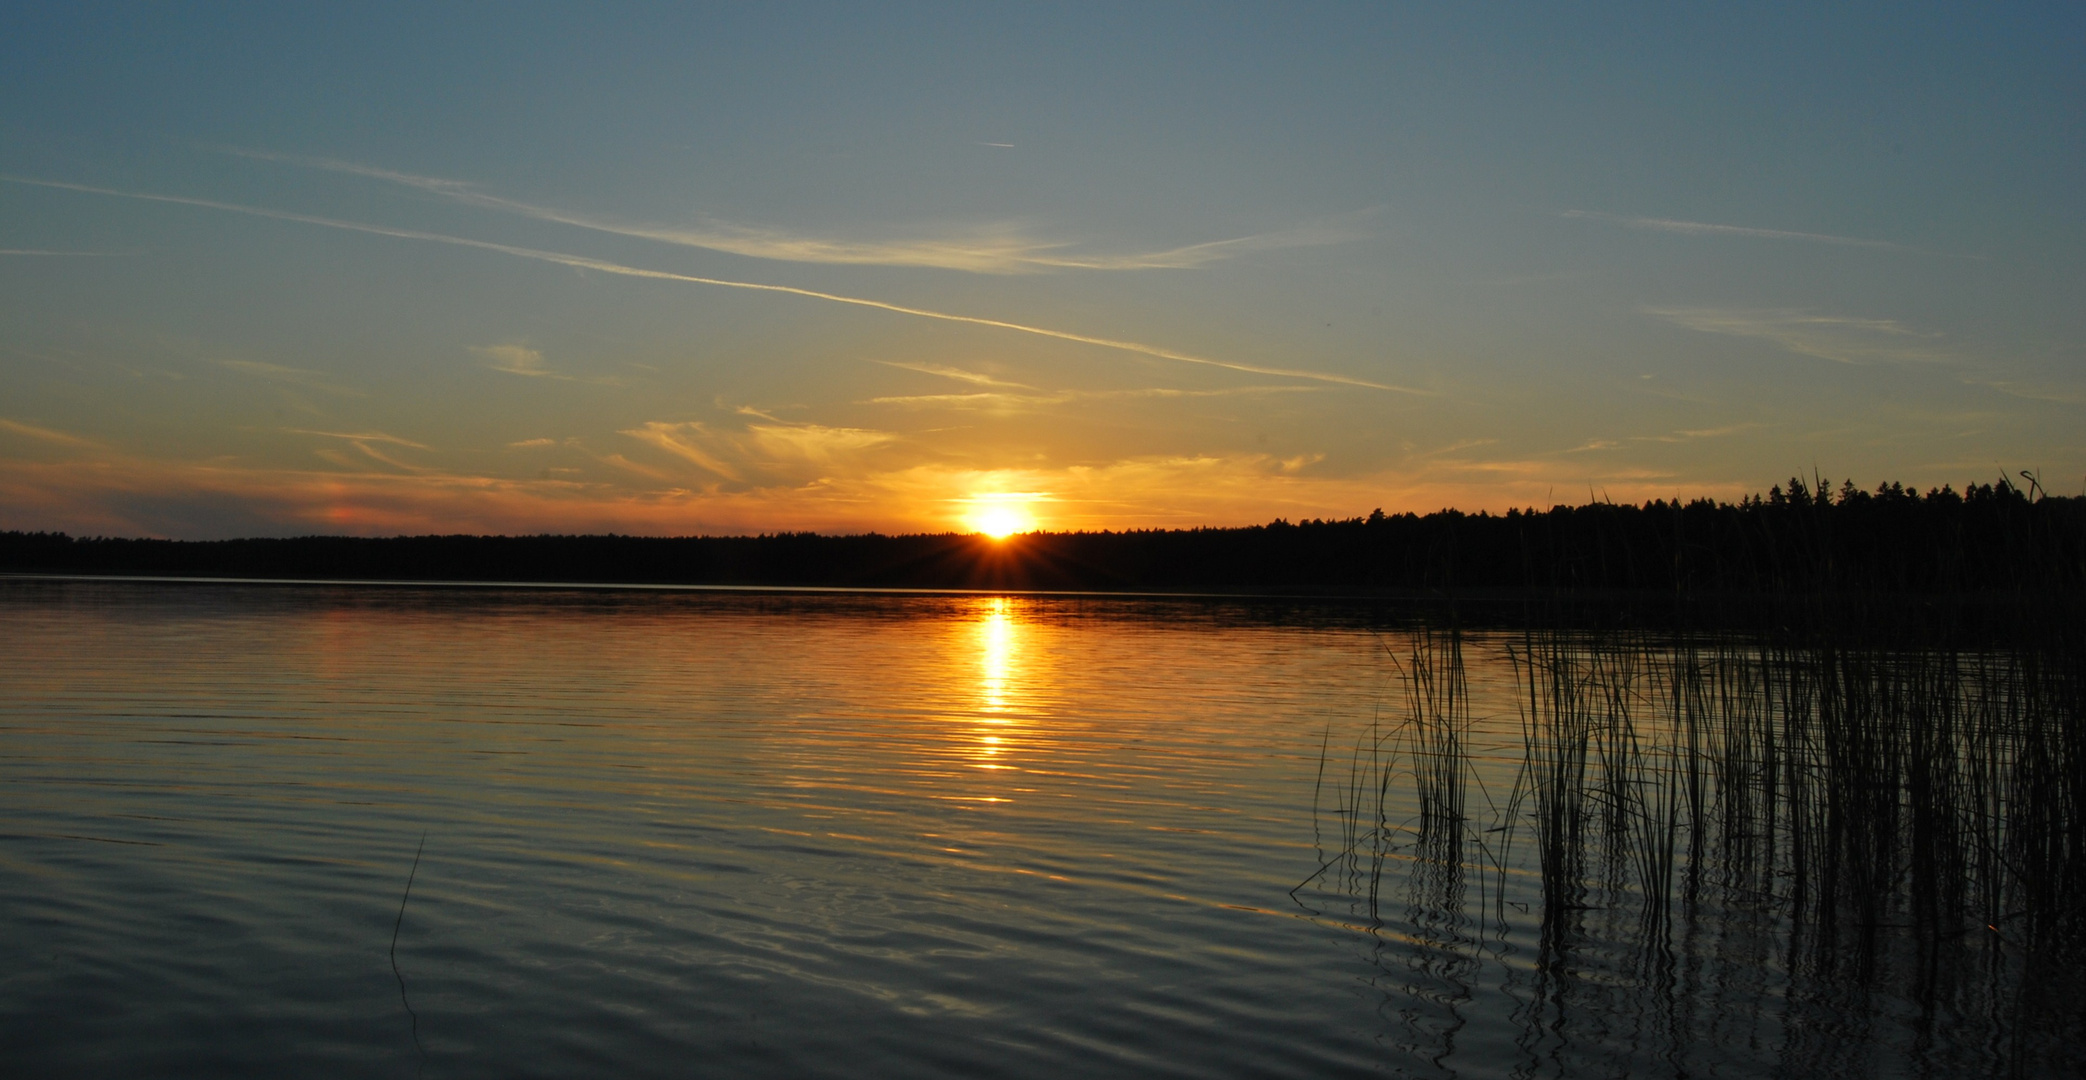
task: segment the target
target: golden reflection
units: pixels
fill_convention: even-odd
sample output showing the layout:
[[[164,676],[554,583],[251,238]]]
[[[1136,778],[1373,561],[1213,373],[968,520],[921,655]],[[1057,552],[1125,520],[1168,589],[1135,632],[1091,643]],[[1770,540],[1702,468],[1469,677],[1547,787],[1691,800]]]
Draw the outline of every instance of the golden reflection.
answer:
[[[980,698],[982,711],[989,713],[1004,713],[1010,711],[1012,694],[1011,673],[1019,658],[1020,632],[1004,598],[993,598],[980,625]]]
[[[1016,768],[1002,759],[1017,748],[1016,730],[1027,694],[1024,649],[1027,628],[1019,618],[1017,606],[1004,597],[981,601],[981,617],[976,624],[977,689],[976,694],[976,725],[970,733],[969,757],[974,768],[993,770]]]

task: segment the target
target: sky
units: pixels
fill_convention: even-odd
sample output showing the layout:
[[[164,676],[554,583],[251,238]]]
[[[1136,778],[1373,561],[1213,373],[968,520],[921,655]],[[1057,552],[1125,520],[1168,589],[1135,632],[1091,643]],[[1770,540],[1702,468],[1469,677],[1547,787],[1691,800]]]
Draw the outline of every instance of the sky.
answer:
[[[324,533],[750,533],[1179,527],[1677,497],[1738,498],[1794,476],[1959,486],[2031,470],[2052,493],[2086,492],[2086,5],[438,5],[9,5],[0,10],[0,528],[193,538]]]

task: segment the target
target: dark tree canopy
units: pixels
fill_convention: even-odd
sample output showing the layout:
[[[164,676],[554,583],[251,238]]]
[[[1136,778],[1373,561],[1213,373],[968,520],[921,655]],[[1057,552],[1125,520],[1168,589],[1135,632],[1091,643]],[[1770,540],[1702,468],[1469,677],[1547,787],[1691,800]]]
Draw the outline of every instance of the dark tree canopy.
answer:
[[[806,532],[732,537],[534,536],[308,537],[197,542],[0,532],[0,571],[281,578],[1153,591],[1278,592],[1351,595],[1509,590],[1729,593],[1844,591],[1895,593],[2075,590],[2086,578],[2086,499],[2044,497],[2006,482],[1917,492],[1889,483],[1874,491],[1796,481],[1737,503],[1660,501],[1472,514],[1450,510],[1228,528],[1027,534],[1000,541],[960,534],[823,536]]]

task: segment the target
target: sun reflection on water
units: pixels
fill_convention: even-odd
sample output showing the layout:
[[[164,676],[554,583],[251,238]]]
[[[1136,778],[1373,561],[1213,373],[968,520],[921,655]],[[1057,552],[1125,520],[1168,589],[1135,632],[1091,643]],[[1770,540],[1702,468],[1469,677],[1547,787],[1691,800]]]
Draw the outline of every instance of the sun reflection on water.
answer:
[[[1004,713],[1010,708],[1010,670],[1014,663],[1019,646],[1017,626],[1009,613],[1006,598],[993,598],[980,625],[981,667],[980,689],[981,707],[985,712]]]
[[[975,764],[982,768],[1005,768],[993,761],[1005,750],[1011,749],[1011,732],[1005,730],[1014,725],[1022,689],[1018,677],[1022,664],[1023,628],[1006,598],[993,598],[983,604],[983,616],[977,624],[978,672],[977,709],[981,723],[976,735]]]

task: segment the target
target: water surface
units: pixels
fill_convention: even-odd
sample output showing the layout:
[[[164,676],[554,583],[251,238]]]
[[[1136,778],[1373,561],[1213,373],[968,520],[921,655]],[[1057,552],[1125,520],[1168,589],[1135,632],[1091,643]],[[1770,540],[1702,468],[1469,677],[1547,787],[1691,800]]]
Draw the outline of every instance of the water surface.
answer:
[[[1890,1074],[1989,1065],[2004,1056],[1975,1037],[1947,1036],[1879,972],[1813,987],[1775,951],[1774,926],[1721,914],[1663,966],[1646,962],[1624,907],[1588,911],[1574,964],[1537,973],[1533,875],[1508,864],[1492,878],[1357,868],[1340,840],[1353,745],[1398,706],[1395,631],[1238,605],[1002,597],[809,596],[15,581],[0,592],[0,1058],[41,1075],[1421,1076]],[[1470,648],[1476,800],[1509,783],[1518,743],[1510,668],[1480,640]]]

